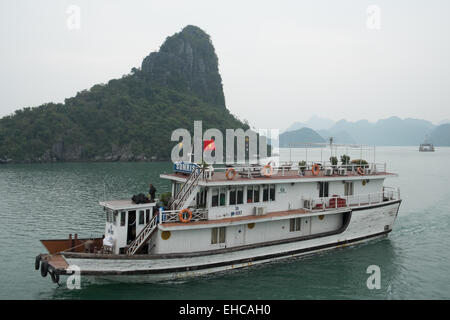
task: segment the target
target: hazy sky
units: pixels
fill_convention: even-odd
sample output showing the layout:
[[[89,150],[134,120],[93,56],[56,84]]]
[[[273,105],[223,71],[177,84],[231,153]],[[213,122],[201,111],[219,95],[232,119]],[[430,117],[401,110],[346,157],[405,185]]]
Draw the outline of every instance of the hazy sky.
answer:
[[[219,61],[227,107],[240,118],[249,120],[250,124],[262,128],[285,128],[295,121],[305,121],[314,114],[338,120],[344,118],[351,120],[368,119],[372,121],[391,116],[422,118],[436,122],[450,117],[450,2],[446,0],[415,1],[411,0],[367,1],[363,0],[265,1],[114,1],[110,0],[80,1],[23,1],[1,0],[0,8],[0,117],[26,106],[36,106],[46,102],[60,102],[82,90],[128,73],[132,67],[140,67],[142,59],[152,51],[157,50],[167,36],[179,31],[187,24],[197,25],[211,36]],[[70,15],[66,12],[71,4],[80,7],[80,29],[71,29],[66,25]],[[367,8],[375,4],[380,10],[378,25],[374,13],[367,13]],[[374,22],[370,25],[381,29],[368,28],[367,19]]]

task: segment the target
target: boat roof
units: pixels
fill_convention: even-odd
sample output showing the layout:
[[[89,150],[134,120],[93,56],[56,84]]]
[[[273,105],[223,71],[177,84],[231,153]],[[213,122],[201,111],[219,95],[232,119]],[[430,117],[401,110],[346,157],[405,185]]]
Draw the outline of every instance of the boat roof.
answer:
[[[156,202],[139,204],[135,204],[132,200],[109,200],[107,201],[100,201],[99,204],[104,207],[114,210],[122,210],[139,209],[143,209],[151,207],[154,207],[156,204]]]

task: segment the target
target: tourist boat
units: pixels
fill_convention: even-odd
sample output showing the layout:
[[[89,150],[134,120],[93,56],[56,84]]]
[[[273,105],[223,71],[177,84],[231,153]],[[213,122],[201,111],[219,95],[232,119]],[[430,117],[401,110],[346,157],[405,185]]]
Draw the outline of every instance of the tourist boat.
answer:
[[[332,165],[328,162],[310,162],[278,167],[274,164],[226,167],[202,167],[194,163],[174,163],[174,172],[161,174],[160,178],[170,180],[173,198],[163,207],[159,202],[134,204],[131,200],[100,201],[106,219],[104,235],[94,239],[81,239],[76,236],[58,240],[40,240],[49,253],[37,255],[35,266],[44,277],[49,274],[56,283],[61,275],[72,275],[77,269],[81,276],[128,281],[150,281],[183,278],[224,271],[315,253],[356,244],[385,236],[392,230],[401,202],[399,188],[384,186],[384,179],[397,174],[387,172],[386,163]]]
[[[420,144],[419,149],[420,152],[433,152],[435,151],[434,146],[433,144],[427,143],[422,143],[424,144]]]
[[[428,135],[425,140],[421,145],[420,143],[419,150],[421,152],[435,152],[434,145],[429,142],[428,141]]]
[[[420,143],[419,150],[421,152],[433,152],[435,151],[434,146],[433,144],[429,143],[422,143],[421,145]]]

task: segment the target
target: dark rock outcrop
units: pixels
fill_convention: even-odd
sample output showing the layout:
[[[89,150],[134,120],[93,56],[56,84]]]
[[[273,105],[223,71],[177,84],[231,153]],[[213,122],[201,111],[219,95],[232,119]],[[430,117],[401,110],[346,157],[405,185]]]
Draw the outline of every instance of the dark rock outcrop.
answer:
[[[209,103],[216,106],[225,107],[225,101],[222,86],[222,80],[218,70],[218,59],[209,36],[204,31],[197,27],[190,25],[184,28],[181,32],[167,38],[158,52],[153,52],[144,59],[142,63],[142,71],[153,85],[168,86],[177,90],[189,92]]]

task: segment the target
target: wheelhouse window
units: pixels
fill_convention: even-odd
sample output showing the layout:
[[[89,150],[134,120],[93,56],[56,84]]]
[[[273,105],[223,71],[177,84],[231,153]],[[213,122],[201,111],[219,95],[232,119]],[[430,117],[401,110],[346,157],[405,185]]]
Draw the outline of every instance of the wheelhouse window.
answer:
[[[211,244],[225,243],[226,237],[225,238],[226,231],[226,227],[221,227],[219,228],[212,228],[211,231]]]
[[[109,224],[110,223],[113,221],[112,213],[113,215],[112,211],[113,210],[107,209],[106,210],[106,220]]]
[[[140,210],[139,213],[139,225],[143,225],[145,222],[145,217],[144,212],[145,214],[144,210]]]
[[[150,220],[150,209],[146,209],[145,213],[146,217],[146,222],[147,224]]]
[[[126,213],[125,211],[121,211],[120,224],[121,226],[125,226],[126,218]]]
[[[301,218],[294,218],[290,219],[290,232],[300,231],[301,229]]]

